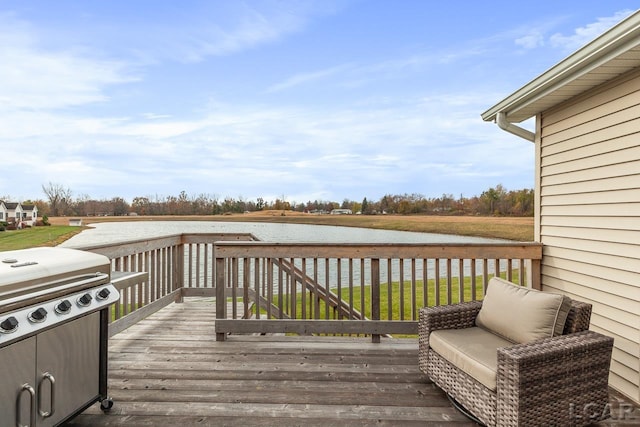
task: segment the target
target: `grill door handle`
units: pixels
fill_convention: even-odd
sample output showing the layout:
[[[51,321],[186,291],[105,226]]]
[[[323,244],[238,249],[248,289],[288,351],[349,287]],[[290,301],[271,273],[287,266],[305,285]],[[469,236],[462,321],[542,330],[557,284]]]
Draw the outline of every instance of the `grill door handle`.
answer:
[[[35,403],[35,391],[33,387],[27,383],[23,385],[20,392],[19,392],[16,404],[16,425],[19,427],[31,427],[35,426],[35,412],[36,408]],[[22,424],[21,420],[22,398],[25,391],[27,391],[30,397],[29,424]]]
[[[45,372],[38,386],[38,410],[40,415],[44,418],[50,417],[54,414],[55,410],[55,379],[53,375],[48,372]],[[42,400],[42,386],[46,379],[50,382],[50,411],[47,412],[42,409],[41,398]]]

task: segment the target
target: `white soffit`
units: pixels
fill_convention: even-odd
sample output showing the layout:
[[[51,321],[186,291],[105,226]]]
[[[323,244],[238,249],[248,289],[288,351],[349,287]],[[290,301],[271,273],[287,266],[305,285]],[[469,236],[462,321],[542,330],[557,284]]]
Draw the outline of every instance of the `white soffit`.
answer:
[[[519,123],[555,106],[569,99],[640,66],[640,10],[636,12],[602,35],[486,111],[481,115],[484,121],[494,121],[498,112],[505,112],[508,122]]]

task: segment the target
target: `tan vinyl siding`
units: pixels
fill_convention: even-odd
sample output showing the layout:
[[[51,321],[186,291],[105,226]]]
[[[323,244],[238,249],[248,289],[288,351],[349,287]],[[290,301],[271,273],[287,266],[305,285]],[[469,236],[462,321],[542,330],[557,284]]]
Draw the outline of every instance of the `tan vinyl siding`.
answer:
[[[593,304],[592,329],[614,337],[615,341],[610,380],[612,386],[640,402],[640,72],[634,72],[540,115],[539,184],[540,209],[539,228],[541,241],[544,245],[542,268],[542,289],[563,293]]]

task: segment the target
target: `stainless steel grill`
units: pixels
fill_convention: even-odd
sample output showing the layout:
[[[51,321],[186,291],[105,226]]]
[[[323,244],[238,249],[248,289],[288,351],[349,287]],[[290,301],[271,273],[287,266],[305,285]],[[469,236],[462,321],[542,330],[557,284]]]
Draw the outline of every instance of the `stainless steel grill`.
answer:
[[[112,402],[107,395],[107,350],[109,305],[119,300],[119,293],[110,282],[110,260],[102,255],[65,248],[34,248],[25,250],[0,252],[0,426],[56,426],[71,418],[96,401],[100,401],[104,410],[111,409]]]

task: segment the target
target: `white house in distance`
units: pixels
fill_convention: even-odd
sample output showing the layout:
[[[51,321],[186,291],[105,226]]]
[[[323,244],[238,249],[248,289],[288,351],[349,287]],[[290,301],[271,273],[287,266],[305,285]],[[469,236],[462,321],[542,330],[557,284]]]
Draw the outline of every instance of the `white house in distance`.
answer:
[[[28,204],[23,204],[15,202],[8,202],[0,201],[0,221],[5,222],[33,226],[36,224],[38,217],[38,209],[36,205]]]
[[[350,209],[334,209],[329,213],[332,215],[350,215],[352,214],[352,210]]]
[[[7,222],[12,222],[19,223],[22,218],[23,212],[22,207],[20,203],[12,202],[5,202],[8,211]]]
[[[36,205],[30,204],[22,204],[23,213],[22,220],[32,226],[35,225],[38,217],[38,209]]]
[[[640,402],[640,12],[637,12],[483,113],[482,118],[486,121],[496,122],[502,129],[533,142],[535,154],[535,240],[543,244],[541,280],[543,290],[562,293],[592,304],[591,329],[615,338],[610,375],[610,386],[636,403]],[[514,124],[535,117],[535,133]]]

